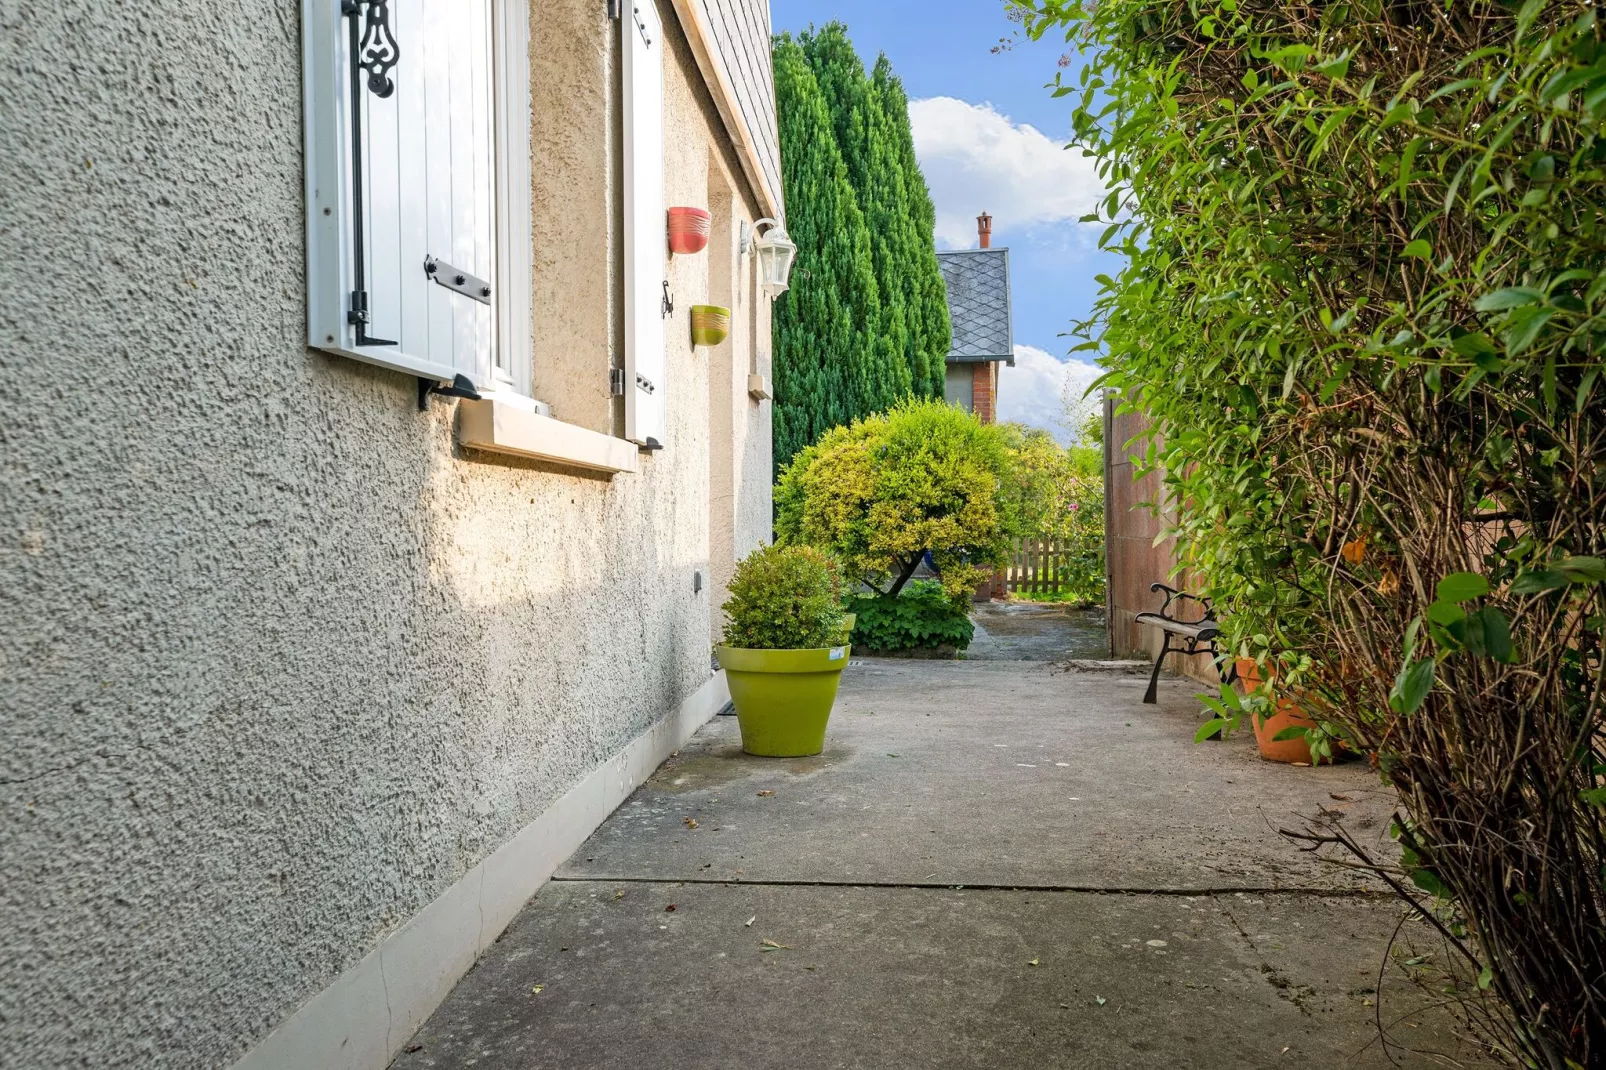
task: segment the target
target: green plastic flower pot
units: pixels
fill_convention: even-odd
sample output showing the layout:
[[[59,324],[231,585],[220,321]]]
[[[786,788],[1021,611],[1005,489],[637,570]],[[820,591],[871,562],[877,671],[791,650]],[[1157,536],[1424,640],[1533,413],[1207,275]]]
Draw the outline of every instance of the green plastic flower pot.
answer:
[[[743,751],[759,756],[794,757],[818,754],[823,750],[826,727],[839,685],[841,673],[848,663],[848,647],[784,650],[745,649],[722,646],[715,649],[720,666],[725,670],[741,733]]]

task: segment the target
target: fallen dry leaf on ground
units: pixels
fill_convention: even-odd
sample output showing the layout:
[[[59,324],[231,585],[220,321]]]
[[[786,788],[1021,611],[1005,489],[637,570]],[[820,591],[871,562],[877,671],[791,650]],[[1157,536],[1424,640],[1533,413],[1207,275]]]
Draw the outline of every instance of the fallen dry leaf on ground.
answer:
[[[756,920],[756,914],[747,920],[744,924],[747,927],[751,927]]]
[[[762,939],[761,944],[761,951],[766,952],[775,950],[792,949],[789,945],[782,945],[767,937]]]
[[[699,822],[690,816],[683,819],[685,825],[690,829],[695,829],[699,827]]]
[[[677,904],[672,903],[665,906],[665,912],[675,912],[677,909]]]
[[[758,797],[770,797],[775,795],[775,790],[761,790],[756,793]]]
[[[1029,966],[1036,967],[1040,965],[1040,958],[1035,957],[1026,964]]]

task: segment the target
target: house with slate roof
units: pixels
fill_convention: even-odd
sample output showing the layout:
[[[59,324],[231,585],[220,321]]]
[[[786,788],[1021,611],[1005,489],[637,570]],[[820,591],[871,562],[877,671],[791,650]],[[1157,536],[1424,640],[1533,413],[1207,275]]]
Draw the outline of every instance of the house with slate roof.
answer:
[[[951,349],[946,357],[945,400],[975,413],[984,424],[996,421],[999,364],[1014,366],[1011,295],[1008,248],[990,248],[991,216],[984,212],[978,218],[978,249],[938,251],[937,256],[945,283],[952,327]]]

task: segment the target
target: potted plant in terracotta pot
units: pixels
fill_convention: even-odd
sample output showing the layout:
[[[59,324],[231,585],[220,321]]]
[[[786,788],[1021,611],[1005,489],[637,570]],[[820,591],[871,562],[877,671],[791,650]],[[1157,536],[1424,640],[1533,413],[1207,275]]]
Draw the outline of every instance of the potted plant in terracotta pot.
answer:
[[[789,757],[820,754],[841,674],[848,661],[847,635],[851,626],[843,607],[843,586],[836,562],[826,553],[807,546],[770,546],[757,548],[737,565],[723,609],[726,618],[725,642],[714,651],[721,667],[725,670],[742,737],[743,750],[754,755]]]
[[[1261,755],[1268,760],[1293,764],[1313,764],[1313,757],[1306,730],[1317,730],[1318,724],[1295,699],[1265,686],[1259,664],[1251,658],[1238,658],[1236,664],[1239,678],[1250,692],[1266,690],[1268,696],[1266,704],[1250,719]]]
[[[1300,692],[1277,687],[1277,672],[1273,667],[1268,680],[1255,658],[1240,657],[1235,660],[1236,677],[1243,688],[1242,695],[1229,684],[1222,684],[1220,699],[1204,697],[1203,701],[1217,715],[1200,728],[1197,739],[1208,738],[1217,732],[1227,735],[1247,714],[1261,755],[1266,760],[1298,765],[1309,765],[1332,762],[1336,741],[1329,739],[1305,707],[1309,697]],[[1312,746],[1312,739],[1319,741],[1316,750]]]

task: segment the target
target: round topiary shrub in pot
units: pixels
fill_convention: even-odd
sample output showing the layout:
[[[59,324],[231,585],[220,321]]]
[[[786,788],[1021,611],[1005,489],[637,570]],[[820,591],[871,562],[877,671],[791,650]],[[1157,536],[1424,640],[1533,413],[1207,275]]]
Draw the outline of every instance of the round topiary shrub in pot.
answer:
[[[723,609],[726,617],[725,642],[714,651],[727,677],[740,728],[744,752],[765,756],[790,757],[818,754],[823,749],[825,730],[848,656],[847,638],[850,625],[844,610],[842,581],[835,561],[829,555],[808,546],[769,546],[756,549],[737,565]]]

